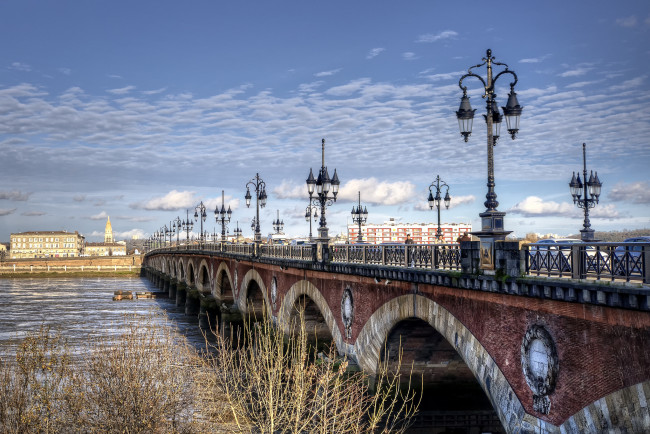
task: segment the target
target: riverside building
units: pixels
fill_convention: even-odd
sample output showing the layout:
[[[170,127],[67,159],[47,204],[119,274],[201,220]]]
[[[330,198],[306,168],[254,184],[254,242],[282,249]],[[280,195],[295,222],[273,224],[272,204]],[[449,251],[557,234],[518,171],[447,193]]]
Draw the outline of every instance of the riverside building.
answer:
[[[95,242],[97,243],[90,242],[85,244],[85,256],[119,256],[126,255],[126,243],[122,242],[115,242],[112,229],[112,226],[110,222],[110,217],[108,217],[105,229],[105,235],[104,242]]]
[[[84,236],[80,234],[76,231],[72,233],[64,231],[34,231],[30,232],[14,233],[10,234],[10,255],[12,259],[27,258],[68,257],[77,257],[82,255],[84,244]]]
[[[415,244],[432,244],[436,242],[437,223],[403,223],[397,222],[392,218],[382,224],[362,224],[361,229],[363,242],[374,244],[389,243],[404,243],[408,234]],[[454,243],[460,235],[472,232],[472,225],[469,223],[445,223],[441,225],[442,237],[441,243]],[[359,224],[349,224],[347,228],[348,230],[348,238],[351,243],[357,243]]]

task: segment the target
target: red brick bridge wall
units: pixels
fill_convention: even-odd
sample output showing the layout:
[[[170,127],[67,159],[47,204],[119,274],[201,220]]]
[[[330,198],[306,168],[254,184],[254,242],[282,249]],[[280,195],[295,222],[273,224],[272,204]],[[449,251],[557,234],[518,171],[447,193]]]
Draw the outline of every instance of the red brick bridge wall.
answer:
[[[204,293],[220,301],[229,297],[244,312],[250,282],[255,282],[263,294],[264,303],[281,325],[287,321],[290,309],[302,294],[316,304],[340,353],[350,355],[366,370],[372,372],[376,369],[386,337],[398,324],[410,318],[418,318],[429,324],[444,336],[465,361],[490,399],[508,432],[549,431],[579,432],[619,427],[634,431],[650,423],[647,398],[650,394],[650,317],[647,311],[494,292],[469,285],[471,289],[460,288],[457,283],[462,276],[448,274],[438,279],[450,284],[435,284],[331,272],[249,260],[241,258],[222,258],[210,255],[153,255],[146,258],[145,265],[195,286]],[[529,356],[527,343],[551,340],[542,353],[551,367],[545,371],[554,388],[534,392],[524,372]],[[222,286],[233,290],[233,295],[222,294]],[[345,319],[346,296],[351,314]]]

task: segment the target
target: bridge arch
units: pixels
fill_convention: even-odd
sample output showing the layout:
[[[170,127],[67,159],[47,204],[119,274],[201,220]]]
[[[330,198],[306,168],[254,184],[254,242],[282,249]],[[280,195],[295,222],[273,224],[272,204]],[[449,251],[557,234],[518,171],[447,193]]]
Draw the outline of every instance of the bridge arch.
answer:
[[[372,314],[357,337],[354,348],[358,363],[368,373],[375,374],[381,361],[384,343],[388,335],[397,324],[405,320],[418,319],[427,323],[447,340],[461,357],[476,379],[495,409],[502,424],[508,432],[526,423],[522,420],[527,413],[515,393],[498,366],[484,347],[462,323],[446,309],[434,301],[419,295],[402,295],[384,304]]]
[[[185,265],[183,258],[181,256],[178,261],[177,280],[180,282],[184,282],[186,274]]]
[[[318,288],[310,282],[306,280],[302,280],[293,284],[283,298],[279,309],[277,313],[278,317],[278,323],[285,333],[289,332],[289,328],[295,313],[293,309],[296,303],[300,302],[301,297],[306,297],[316,306],[326,325],[330,335],[340,354],[346,353],[346,345],[335,318],[327,302]]]
[[[202,259],[198,267],[197,279],[196,282],[196,287],[200,292],[205,293],[211,293],[211,283],[210,268],[206,260]]]
[[[233,304],[235,301],[232,279],[230,273],[227,262],[221,261],[217,269],[213,291],[214,297],[224,303],[229,304]]]
[[[270,300],[269,302],[267,291],[262,278],[258,271],[254,269],[250,269],[243,278],[239,289],[237,303],[241,311],[250,314],[254,312],[249,312],[247,305],[251,302],[258,307],[255,311],[256,314],[262,314],[265,310],[270,320],[272,313],[270,309]]]
[[[194,265],[192,261],[190,260],[189,259],[187,266],[187,270],[185,282],[188,286],[193,287],[195,283]]]

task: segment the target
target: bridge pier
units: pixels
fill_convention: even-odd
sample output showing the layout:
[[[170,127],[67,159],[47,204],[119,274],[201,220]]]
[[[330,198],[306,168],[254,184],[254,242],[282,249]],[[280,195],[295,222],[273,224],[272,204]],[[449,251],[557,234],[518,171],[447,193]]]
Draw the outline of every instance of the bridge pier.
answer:
[[[171,278],[167,276],[164,276],[162,280],[161,289],[164,292],[168,292],[169,290]]]
[[[185,299],[185,315],[198,315],[200,311],[200,295],[197,289],[192,288],[187,291]]]
[[[175,305],[178,307],[185,304],[187,287],[184,283],[179,283],[177,286],[176,291]]]
[[[169,285],[168,294],[169,299],[171,299],[175,300],[176,296],[176,292],[178,284],[178,280],[174,279],[172,279]]]
[[[199,321],[199,325],[201,329],[217,330],[219,326],[218,321],[218,308],[216,300],[211,295],[206,297],[201,298],[200,302]]]

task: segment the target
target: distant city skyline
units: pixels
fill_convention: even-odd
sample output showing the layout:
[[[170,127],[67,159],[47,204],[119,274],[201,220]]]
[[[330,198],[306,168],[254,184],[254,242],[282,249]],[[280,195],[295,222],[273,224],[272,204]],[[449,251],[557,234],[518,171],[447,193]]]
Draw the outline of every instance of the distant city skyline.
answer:
[[[582,171],[582,142],[587,144],[587,169],[597,171],[603,185],[600,203],[591,212],[591,227],[597,231],[650,228],[650,3],[644,1],[547,2],[538,5],[507,0],[488,10],[484,2],[451,3],[420,0],[405,2],[220,2],[122,1],[105,2],[24,0],[4,2],[0,9],[4,19],[0,31],[0,152],[3,162],[0,189],[0,241],[8,242],[11,232],[51,230],[79,231],[90,241],[103,239],[103,224],[110,215],[117,239],[146,238],[178,216],[184,220],[202,200],[210,210],[204,229],[221,233],[212,213],[225,190],[226,206],[232,206],[231,235],[237,224],[251,238],[250,222],[256,211],[244,205],[245,184],[257,173],[267,182],[268,201],[261,213],[262,236],[270,233],[278,209],[288,237],[308,236],[309,226],[305,219],[307,173],[320,167],[322,138],[326,139],[325,162],[332,174],[336,167],[341,183],[337,202],[326,209],[330,236],[345,232],[360,190],[370,223],[382,223],[392,217],[414,223],[434,223],[438,215],[427,206],[428,187],[438,174],[450,185],[451,207],[440,212],[443,223],[470,223],[477,229],[487,189],[485,110],[478,81],[465,82],[476,117],[468,144],[460,136],[455,114],[462,94],[457,82],[470,66],[481,63],[487,49],[518,75],[517,96],[524,109],[517,141],[509,139],[504,129],[494,150],[497,199],[506,215],[505,228],[521,238],[527,233],[579,234],[583,213],[572,202],[568,184],[573,172]],[[509,89],[507,76],[497,83],[499,106],[505,106]]]

